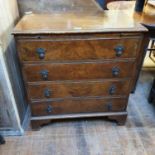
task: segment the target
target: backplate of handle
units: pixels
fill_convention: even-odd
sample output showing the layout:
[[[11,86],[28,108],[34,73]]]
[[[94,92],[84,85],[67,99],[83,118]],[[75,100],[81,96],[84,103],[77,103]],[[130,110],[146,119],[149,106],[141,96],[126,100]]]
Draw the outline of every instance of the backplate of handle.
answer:
[[[47,80],[48,78],[48,73],[50,73],[46,70],[41,70],[43,71],[40,71],[41,76],[43,80]]]
[[[116,93],[116,86],[114,85],[112,85],[109,90],[109,94],[112,95]]]
[[[122,55],[124,51],[124,47],[121,45],[119,45],[115,47],[116,55],[118,57],[122,56]]]
[[[107,109],[108,111],[112,111],[112,103],[108,103],[107,105]]]
[[[52,111],[52,106],[50,105],[48,105],[46,111],[47,113],[51,113]]]
[[[47,51],[43,48],[37,48],[36,51],[38,55],[39,59],[44,59],[45,57],[45,51]]]
[[[46,88],[44,91],[44,96],[48,98],[51,96],[52,92],[50,89]]]
[[[117,67],[113,67],[112,70],[112,75],[114,76],[118,76],[120,73],[120,69]]]

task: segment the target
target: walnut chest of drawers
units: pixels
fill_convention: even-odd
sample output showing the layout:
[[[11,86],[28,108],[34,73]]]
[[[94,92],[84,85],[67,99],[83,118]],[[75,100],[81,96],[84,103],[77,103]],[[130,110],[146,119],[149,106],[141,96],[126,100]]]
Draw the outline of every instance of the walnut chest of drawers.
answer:
[[[85,17],[84,21],[78,21],[79,17],[74,15],[66,15],[62,16],[54,15],[40,15],[34,14],[23,17],[16,27],[14,31],[17,47],[17,53],[25,87],[26,94],[26,98],[30,106],[31,112],[31,122],[33,128],[37,128],[44,124],[56,119],[96,117],[105,116],[115,121],[122,126],[125,122],[127,117],[127,110],[128,98],[135,85],[141,66],[144,55],[144,49],[147,41],[146,36],[147,30],[142,26],[137,24],[131,19],[130,24],[111,25],[111,21],[107,21],[106,17],[110,20],[111,13],[105,12],[105,17],[99,16],[95,19],[91,16]],[[124,14],[120,12],[120,17],[125,18]],[[103,23],[104,19],[107,23]],[[108,22],[109,22],[109,26],[107,27]]]

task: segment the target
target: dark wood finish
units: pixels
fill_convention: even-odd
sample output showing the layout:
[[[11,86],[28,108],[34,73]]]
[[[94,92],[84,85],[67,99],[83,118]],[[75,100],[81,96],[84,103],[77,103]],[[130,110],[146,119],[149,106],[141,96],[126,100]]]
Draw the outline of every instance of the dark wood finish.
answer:
[[[141,37],[137,36],[138,37],[130,38],[122,37],[114,38],[110,38],[110,45],[109,43],[109,39],[103,37],[94,39],[89,38],[86,40],[81,37],[80,40],[72,40],[72,41],[68,38],[65,40],[52,41],[43,39],[37,39],[32,41],[28,39],[29,40],[19,40],[18,42],[18,46],[19,56],[22,62],[23,61],[48,61],[52,60],[53,61],[74,60],[91,60],[120,58],[135,58],[137,54],[137,51],[141,42]],[[39,52],[38,54],[39,49],[45,50],[44,51],[44,57],[42,58],[39,57]],[[117,53],[117,49],[118,47],[122,47],[122,54],[118,55]]]
[[[33,130],[38,130],[42,127],[40,126],[46,125],[52,122],[53,118],[52,119],[48,118],[50,119],[45,119],[39,120],[35,119],[37,120],[31,120],[31,126]],[[125,125],[126,120],[127,118],[127,114],[123,114],[121,115],[114,115],[108,116],[108,119],[114,121],[116,121],[117,124],[121,126],[124,125]],[[90,114],[90,117],[92,117],[92,114]],[[102,115],[99,115],[99,117],[102,117]],[[96,116],[95,114],[94,118]],[[65,118],[64,116],[63,120]],[[85,117],[87,116],[82,116]]]
[[[116,112],[125,111],[126,109],[127,99],[119,98],[99,99],[85,98],[83,99],[68,99],[64,100],[52,101],[34,102],[30,104],[32,111],[32,116],[43,116],[48,115],[65,114],[84,113],[105,112]]]
[[[71,114],[61,115],[52,115],[48,116],[32,117],[31,119],[31,123],[32,129],[36,130],[40,129],[41,126],[51,123],[53,120],[57,120],[60,119],[58,120],[71,119],[76,119],[86,117],[84,118],[89,118],[96,117],[94,118],[103,117],[108,117],[112,116],[114,118],[110,119],[115,121],[118,120],[117,123],[120,123],[118,122],[123,122],[127,116],[127,112],[125,111],[121,112],[117,112],[117,116],[115,112],[106,112],[90,113],[89,113],[73,114],[75,115]],[[122,120],[120,119],[118,118],[122,118]]]
[[[144,34],[144,39],[143,39],[139,53],[139,55],[137,57],[136,64],[136,68],[134,72],[134,77],[135,75],[132,85],[132,93],[135,92],[136,86],[139,76],[143,63],[147,50],[147,49],[149,42],[149,38],[148,34]]]
[[[99,62],[87,62],[67,63],[58,63],[30,64],[25,64],[23,67],[23,73],[26,81],[32,82],[39,81],[44,81],[63,80],[77,80],[94,79],[113,78],[124,78],[131,77],[133,76],[134,66],[134,62],[132,61],[123,61],[117,62],[113,61],[101,62],[97,61]],[[47,78],[43,78],[42,71],[47,71],[48,73]],[[112,71],[116,69],[116,72],[118,68],[118,75],[114,75]],[[132,69],[132,70],[129,69],[133,68]]]
[[[109,119],[112,120],[116,121],[119,126],[120,124],[120,126],[125,124],[127,118],[127,114],[123,115],[117,115],[113,116],[115,115],[111,116],[108,116]]]
[[[143,53],[138,52],[140,53],[138,54],[141,55],[136,58],[141,60],[137,61],[138,64],[137,65],[136,64],[138,72],[135,73],[135,80],[133,82],[133,87],[132,92],[136,91],[135,90],[136,85],[138,78],[138,77],[140,70],[138,70],[138,69],[142,67],[143,61],[145,57],[146,48],[147,48],[149,41],[149,36],[153,37],[154,36],[155,36],[153,28],[155,23],[155,10],[154,6],[151,5],[147,3],[144,7],[143,11],[141,12],[136,12],[134,11],[135,7],[135,1],[119,1],[115,2],[112,2],[107,5],[109,10],[127,10],[132,15],[135,22],[140,23],[141,23],[146,26],[149,30],[149,35],[147,34],[146,36],[146,33],[141,47],[141,51],[143,51]],[[151,3],[154,1],[148,1]]]
[[[67,82],[49,82],[37,83],[29,84],[27,85],[29,98],[31,100],[47,99],[54,98],[64,98],[75,97],[94,96],[126,96],[129,94],[130,90],[130,80],[126,79],[128,80],[111,80],[91,81],[87,81]],[[112,93],[112,88],[116,88],[115,89]]]
[[[32,114],[31,120],[33,128],[39,127],[43,124],[49,123],[51,120],[60,119],[96,117],[105,116],[115,120],[120,124],[124,124],[127,116],[126,110],[129,93],[133,87],[136,78],[139,72],[144,52],[144,46],[146,43],[146,37],[147,29],[141,25],[136,23],[132,15],[131,17],[128,12],[122,11],[117,11],[117,17],[116,12],[110,11],[102,11],[99,7],[96,11],[82,12],[77,14],[69,12],[62,15],[62,13],[53,14],[33,14],[24,16],[17,25],[13,33],[15,34],[21,68]]]
[[[89,14],[84,13],[80,14],[66,13],[62,15],[61,13],[55,14],[30,14],[26,16],[24,16],[21,20],[16,26],[13,33],[17,35],[28,35],[33,34],[37,35],[44,34],[75,34],[80,33],[78,34],[95,33],[102,33],[129,32],[147,32],[147,29],[143,26],[139,24],[137,24],[132,14],[130,16],[130,12],[121,11],[117,11],[117,17],[115,11],[104,11],[100,10],[97,12],[93,12]],[[70,23],[70,25],[67,24]]]
[[[41,127],[41,126],[49,124],[51,121],[50,119],[46,120],[31,120],[31,126],[32,130],[36,131],[40,129]]]

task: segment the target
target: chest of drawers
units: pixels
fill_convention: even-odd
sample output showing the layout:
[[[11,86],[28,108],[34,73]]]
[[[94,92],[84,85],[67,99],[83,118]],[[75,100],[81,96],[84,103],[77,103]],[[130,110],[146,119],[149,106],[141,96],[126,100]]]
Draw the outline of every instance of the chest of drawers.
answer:
[[[138,75],[144,54],[144,49],[146,41],[146,29],[142,27],[139,29],[135,29],[130,32],[126,31],[121,33],[120,29],[117,29],[113,32],[100,32],[86,32],[81,33],[77,32],[71,33],[64,33],[60,32],[55,35],[54,30],[50,31],[47,33],[42,33],[41,28],[39,28],[40,32],[36,31],[33,33],[28,31],[28,29],[24,31],[20,29],[25,21],[24,19],[17,26],[14,32],[17,46],[17,54],[18,56],[26,92],[27,100],[29,103],[31,111],[31,122],[33,128],[37,128],[44,124],[56,119],[78,118],[85,117],[98,117],[105,116],[112,120],[116,120],[118,124],[122,125],[126,122],[127,112],[128,97],[134,86]],[[30,15],[27,19],[32,20]]]

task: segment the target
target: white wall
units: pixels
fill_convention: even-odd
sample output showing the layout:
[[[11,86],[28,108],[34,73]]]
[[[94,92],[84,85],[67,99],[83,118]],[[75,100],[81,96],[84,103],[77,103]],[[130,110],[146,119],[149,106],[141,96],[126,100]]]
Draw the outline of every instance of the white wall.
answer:
[[[4,126],[0,127],[0,132],[1,134],[10,135],[16,135],[21,134],[23,133],[23,129],[21,127],[20,119],[17,108],[16,103],[15,97],[13,92],[12,87],[9,76],[5,57],[7,50],[11,43],[13,39],[13,37],[11,34],[13,28],[15,24],[15,22],[18,18],[19,16],[17,4],[16,0],[0,0],[0,94],[1,92],[0,105],[1,112],[0,116],[1,118],[0,120],[3,120],[0,125],[1,125],[3,122]],[[8,122],[6,123],[6,125],[4,121]],[[13,50],[12,47],[11,50]]]

